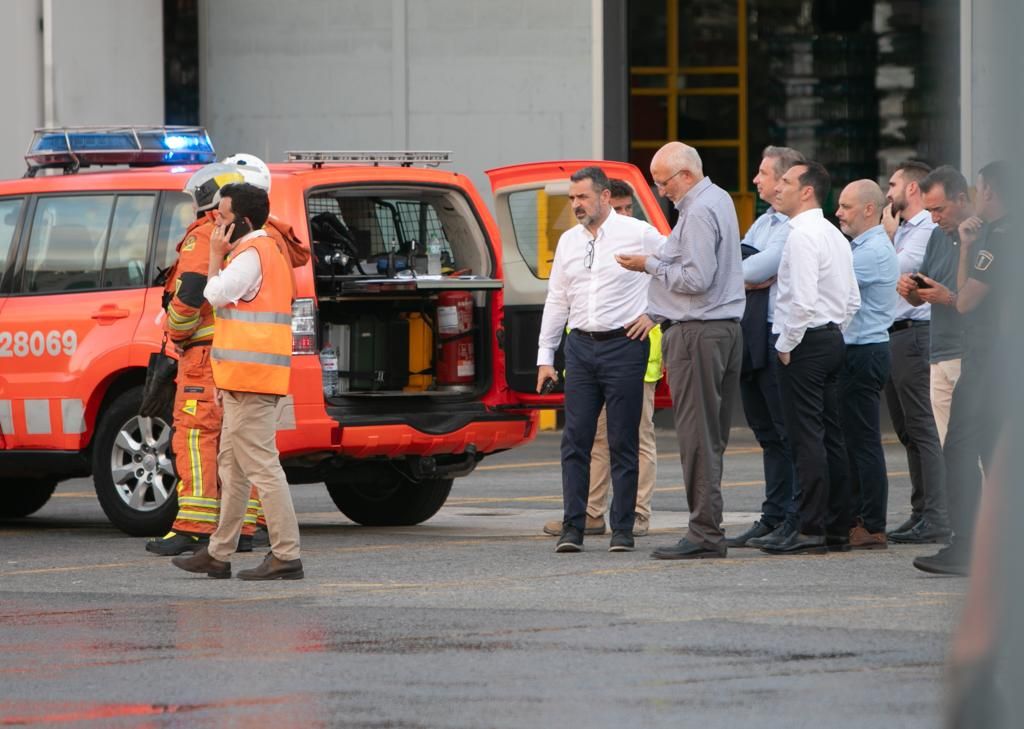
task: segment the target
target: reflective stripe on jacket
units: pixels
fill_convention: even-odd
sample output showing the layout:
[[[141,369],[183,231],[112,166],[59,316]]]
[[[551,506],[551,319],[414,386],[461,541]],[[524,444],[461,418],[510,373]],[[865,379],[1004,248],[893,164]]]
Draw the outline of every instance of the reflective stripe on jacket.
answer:
[[[291,322],[292,278],[291,266],[269,236],[261,235],[241,243],[228,259],[228,263],[236,256],[249,249],[255,249],[260,258],[262,281],[259,291],[251,301],[240,301],[217,309],[212,355],[214,379],[218,389],[284,395],[288,393],[292,342]]]

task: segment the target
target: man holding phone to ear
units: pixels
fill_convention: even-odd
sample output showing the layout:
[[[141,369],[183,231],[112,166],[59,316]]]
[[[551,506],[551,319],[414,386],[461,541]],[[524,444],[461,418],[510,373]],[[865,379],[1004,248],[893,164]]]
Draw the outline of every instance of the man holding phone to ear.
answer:
[[[244,519],[250,483],[255,486],[263,503],[272,549],[259,567],[238,573],[239,578],[249,580],[300,579],[304,576],[299,547],[299,530],[287,482],[280,462],[275,438],[276,402],[289,391],[291,346],[291,310],[294,287],[290,262],[263,228],[270,212],[267,192],[246,182],[223,186],[218,209],[218,228],[211,237],[209,276],[203,295],[217,310],[211,356],[215,383],[225,411],[217,466],[222,480],[222,507],[218,525],[207,546],[189,558],[177,557],[172,562],[181,569],[218,578],[231,577],[231,566],[227,560],[235,549]]]

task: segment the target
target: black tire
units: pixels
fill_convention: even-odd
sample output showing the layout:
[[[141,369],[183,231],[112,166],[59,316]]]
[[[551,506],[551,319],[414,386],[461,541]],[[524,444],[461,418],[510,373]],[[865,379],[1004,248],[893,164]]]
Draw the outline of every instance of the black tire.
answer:
[[[19,518],[28,516],[36,512],[46,504],[55,490],[57,484],[56,480],[32,479],[14,479],[15,482],[4,487],[2,500],[0,500],[0,518]]]
[[[171,417],[169,412],[165,417],[141,418],[138,414],[142,397],[142,386],[126,389],[106,406],[101,415],[94,440],[93,454],[93,477],[98,500],[105,514],[116,527],[132,536],[158,536],[169,530],[177,513],[176,477],[171,449]]]
[[[443,506],[450,492],[454,479],[435,479],[413,482],[395,472],[384,472],[372,480],[360,478],[356,481],[345,481],[339,480],[327,482],[327,489],[334,503],[343,514],[356,523],[366,526],[411,526],[428,520]]]

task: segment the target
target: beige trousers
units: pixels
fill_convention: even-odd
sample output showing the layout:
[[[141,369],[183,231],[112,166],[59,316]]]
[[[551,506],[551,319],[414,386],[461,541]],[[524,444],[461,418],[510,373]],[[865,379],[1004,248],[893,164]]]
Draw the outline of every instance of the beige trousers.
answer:
[[[657,383],[644,382],[644,400],[639,433],[639,469],[636,514],[649,520],[651,516],[651,501],[656,480],[657,464],[656,442],[653,419],[654,411],[654,396]],[[608,443],[606,408],[603,407],[600,413],[591,456],[590,471],[590,480],[587,513],[591,518],[603,518],[608,508],[611,489],[610,457]]]
[[[951,402],[955,386],[960,376],[961,368],[961,359],[954,359],[935,363],[930,365],[930,392],[932,409],[939,436],[940,444],[944,444],[949,422]]]
[[[288,483],[280,463],[276,440],[276,406],[279,396],[274,395],[221,390],[223,399],[223,419],[218,464],[221,487],[221,507],[218,525],[209,542],[208,553],[217,560],[228,561],[236,549],[248,502],[251,484],[255,486],[263,505],[272,551],[283,562],[300,558],[298,525]]]

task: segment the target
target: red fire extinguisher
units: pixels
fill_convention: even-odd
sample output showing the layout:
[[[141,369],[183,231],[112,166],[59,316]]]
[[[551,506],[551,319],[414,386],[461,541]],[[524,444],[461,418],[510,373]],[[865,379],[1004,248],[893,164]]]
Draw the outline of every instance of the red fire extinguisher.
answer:
[[[460,291],[446,291],[439,294],[436,316],[438,332],[435,377],[437,386],[451,389],[471,385],[475,378],[475,367],[473,337],[473,300],[470,292]]]

